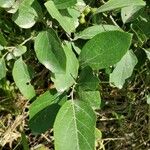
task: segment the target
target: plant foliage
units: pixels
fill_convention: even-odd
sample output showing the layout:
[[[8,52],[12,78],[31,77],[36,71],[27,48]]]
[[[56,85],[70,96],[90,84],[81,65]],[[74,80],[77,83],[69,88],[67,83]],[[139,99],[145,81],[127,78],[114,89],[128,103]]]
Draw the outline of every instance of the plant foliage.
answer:
[[[2,88],[2,83],[5,82],[8,76],[12,76],[12,80],[18,88],[20,92],[31,104],[29,110],[29,126],[32,131],[37,134],[43,133],[49,129],[54,127],[54,144],[56,150],[94,150],[97,134],[95,134],[96,124],[96,114],[94,110],[101,110],[101,95],[100,90],[101,82],[99,78],[100,71],[107,74],[108,80],[111,86],[121,89],[125,86],[127,80],[131,77],[133,73],[140,65],[141,61],[140,56],[137,52],[143,51],[147,57],[143,60],[148,61],[150,58],[150,51],[147,42],[150,37],[150,24],[149,5],[144,0],[110,0],[104,3],[100,2],[96,9],[93,1],[92,3],[85,0],[49,0],[45,1],[35,0],[0,0],[0,82]],[[53,86],[47,86],[45,90],[41,93],[37,92],[40,88],[45,88],[44,83],[45,81]],[[121,16],[121,22],[116,22],[114,18],[118,15]],[[8,17],[12,19],[7,20]]]

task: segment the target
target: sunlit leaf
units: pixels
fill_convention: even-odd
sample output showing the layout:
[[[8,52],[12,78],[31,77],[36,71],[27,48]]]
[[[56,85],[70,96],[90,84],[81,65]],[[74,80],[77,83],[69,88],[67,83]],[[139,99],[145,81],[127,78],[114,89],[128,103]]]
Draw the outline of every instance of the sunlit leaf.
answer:
[[[46,68],[50,70],[54,73],[64,73],[66,68],[66,57],[60,41],[54,30],[50,28],[50,29],[47,30],[39,33],[35,40],[35,51],[38,59]]]
[[[76,100],[75,101],[69,100],[71,101],[66,102],[59,111],[54,124],[54,131],[55,145],[55,149],[58,150],[94,150],[95,148],[95,127],[96,119],[95,114],[90,106],[89,106],[84,102]]]
[[[55,4],[58,9],[64,9],[72,6],[76,4],[77,2],[77,0],[53,0]]]
[[[13,77],[16,84],[20,91],[24,96],[25,97],[28,99],[30,99],[34,97],[35,95],[34,87],[32,86],[30,82],[31,78],[28,66],[26,65],[22,59],[23,58],[21,58],[17,60],[14,65],[13,70]]]
[[[15,0],[0,0],[0,7],[7,8],[8,8],[10,7],[14,4]]]
[[[55,76],[53,77],[52,78],[53,83],[54,81],[54,85],[58,91],[62,91],[61,92],[68,89],[70,87],[75,83],[75,79],[77,78],[78,74],[79,63],[78,60],[75,55],[73,51],[72,52],[71,44],[67,43],[64,46],[64,51],[66,55],[66,71],[63,73],[59,72],[53,75]]]
[[[117,87],[121,89],[123,86],[125,82],[125,80],[131,76],[134,68],[138,61],[135,55],[132,50],[128,51],[127,52],[123,57],[116,65],[115,69],[113,71],[110,75],[110,84]]]
[[[25,1],[22,1],[19,7],[19,8],[15,14],[13,14],[13,18],[12,18],[15,23],[22,28],[30,28],[35,24],[38,17],[37,13],[33,7],[31,5],[33,2],[27,0],[23,0]]]
[[[103,32],[114,30],[123,30],[118,27],[113,25],[95,25],[90,27],[89,27],[84,30],[80,32],[75,35],[75,39],[90,39],[94,37],[96,35]]]
[[[105,32],[98,34],[92,38],[92,39],[87,42],[81,51],[79,58],[81,67],[84,67],[89,65],[92,69],[99,69],[106,68],[112,65],[113,65],[119,61],[127,51],[129,49],[131,42],[131,34],[119,31],[107,31],[109,32]]]
[[[122,7],[135,6],[140,5],[141,6],[145,6],[146,3],[142,0],[109,0],[109,1],[105,3],[105,4],[98,8],[96,13],[98,13],[112,10],[117,9],[124,8]]]
[[[137,18],[139,14],[138,15],[139,10],[142,10],[140,9],[144,7],[142,6],[127,6],[129,7],[125,7],[121,9],[121,15],[123,23],[126,23],[136,19]]]
[[[101,100],[100,93],[99,91],[85,91],[80,89],[78,92],[79,98],[81,100],[85,102],[89,105],[94,109],[100,109]]]
[[[52,17],[53,18],[57,20],[61,26],[66,32],[70,33],[74,31],[75,31],[75,27],[74,23],[72,19],[66,16],[61,15],[61,14],[56,7],[53,1],[49,1],[45,3],[45,5],[49,13]]]

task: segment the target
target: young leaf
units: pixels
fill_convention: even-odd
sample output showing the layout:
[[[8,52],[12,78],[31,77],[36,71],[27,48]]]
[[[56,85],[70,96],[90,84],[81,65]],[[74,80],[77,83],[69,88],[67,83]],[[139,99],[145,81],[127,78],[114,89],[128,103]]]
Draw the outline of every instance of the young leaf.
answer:
[[[79,89],[85,90],[89,90],[93,91],[98,89],[99,83],[99,78],[97,77],[93,74],[93,70],[88,66],[84,68],[83,68],[80,73],[79,76],[78,83]]]
[[[75,40],[78,39],[90,39],[94,37],[96,35],[103,32],[114,30],[121,30],[119,31],[123,30],[118,27],[113,25],[95,25],[90,27],[89,27],[84,30],[80,32],[75,35]]]
[[[57,90],[62,92],[66,90],[70,87],[75,83],[75,79],[77,78],[79,65],[78,59],[76,57],[73,51],[72,50],[71,44],[67,43],[66,44],[65,46],[64,44],[64,51],[66,55],[66,69],[65,73],[61,73],[61,72],[54,74],[53,78],[52,76],[52,81],[54,82],[54,86],[55,86]]]
[[[111,11],[112,10],[121,8],[131,6],[137,6],[137,5],[141,6],[145,6],[146,3],[142,0],[109,0],[109,1],[105,3],[105,4],[98,8],[96,13],[99,13],[107,11]]]
[[[22,55],[27,51],[27,47],[25,46],[19,45],[15,47],[13,51],[13,55],[16,57],[18,57]]]
[[[138,61],[135,55],[132,50],[128,51],[127,52],[122,58],[116,65],[115,69],[113,71],[110,75],[110,84],[115,86],[119,88],[120,89],[122,88],[125,82],[125,80],[131,76],[134,68]]]
[[[87,42],[83,48],[81,52],[79,57],[80,63],[81,66],[84,67],[89,65],[92,69],[99,69],[106,68],[118,62],[123,56],[126,53],[130,46],[131,42],[131,34],[119,31],[107,31],[109,32],[104,32],[97,35]]]
[[[61,108],[56,117],[56,119],[54,125],[54,131],[55,145],[55,149],[58,150],[94,150],[95,146],[95,128],[96,118],[95,114],[90,106],[89,106],[84,102],[76,100],[75,101],[71,100],[69,101],[67,101]]]
[[[61,26],[66,32],[70,33],[75,31],[75,27],[74,23],[71,18],[70,18],[66,16],[62,16],[56,7],[53,1],[49,1],[45,3],[45,5],[49,13],[52,17],[58,21]]]
[[[38,16],[36,11],[35,10],[31,5],[33,3],[26,1],[28,0],[24,0],[20,5],[19,8],[15,14],[14,13],[12,18],[13,20],[19,27],[27,29],[27,28],[31,28],[36,22]]]
[[[30,80],[31,80],[28,66],[23,62],[22,58],[19,58],[15,63],[13,69],[13,77],[16,84],[20,91],[24,96],[25,97],[28,99],[30,99],[34,97],[35,95],[34,87],[30,84]]]
[[[55,92],[57,91],[52,90],[50,91],[48,91],[38,97],[31,105],[29,109],[29,126],[32,131],[33,132],[38,133],[42,133],[49,129],[50,128],[54,127],[53,126],[56,115],[60,107],[60,105],[58,105],[59,95]]]
[[[35,51],[38,59],[46,68],[50,70],[54,73],[64,73],[66,68],[66,57],[60,41],[56,34],[56,32],[51,28],[46,31],[39,33],[35,40]]]
[[[6,76],[6,69],[5,62],[4,58],[0,58],[0,80]]]
[[[9,8],[14,4],[15,0],[0,0],[0,7],[5,8]]]
[[[125,7],[121,9],[121,16],[123,23],[127,23],[137,18],[139,10],[142,10],[140,9],[144,7],[142,6],[127,6],[129,7]]]
[[[83,101],[87,103],[89,104],[87,105],[89,105],[94,109],[100,109],[101,100],[100,93],[99,91],[86,91],[80,90],[78,91],[79,99],[79,100]]]
[[[65,9],[74,5],[77,3],[77,0],[53,0],[55,4],[58,9]]]

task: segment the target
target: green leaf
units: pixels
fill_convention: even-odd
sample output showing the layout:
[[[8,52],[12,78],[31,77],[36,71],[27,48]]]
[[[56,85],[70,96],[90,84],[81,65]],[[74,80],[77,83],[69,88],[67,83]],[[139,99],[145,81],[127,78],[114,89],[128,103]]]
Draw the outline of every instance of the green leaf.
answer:
[[[148,12],[148,9],[147,11],[146,9],[142,11],[140,16],[132,23],[134,24],[131,24],[131,27],[133,31],[134,31],[136,36],[138,36],[138,40],[140,40],[143,45],[145,41],[146,43],[147,41],[150,37],[150,29],[149,31],[150,25],[150,16]]]
[[[80,90],[78,91],[79,99],[79,100],[83,101],[87,103],[89,105],[94,109],[100,109],[101,100],[100,93],[99,91],[86,91]]]
[[[125,7],[121,9],[121,16],[123,23],[127,23],[137,18],[139,14],[139,11],[142,10],[140,9],[144,7],[142,6],[127,6],[129,7]]]
[[[34,87],[30,84],[30,80],[31,80],[28,66],[23,62],[22,58],[19,58],[15,63],[13,69],[13,77],[16,84],[20,91],[24,96],[25,97],[28,99],[30,99],[34,97],[35,95]]]
[[[122,31],[120,30],[123,30],[118,27],[113,25],[95,25],[90,27],[89,27],[80,32],[75,35],[75,40],[78,39],[90,39],[94,37],[94,36],[98,34],[106,31],[118,30]]]
[[[76,4],[77,2],[77,0],[53,0],[55,4],[58,9],[64,9],[72,6]]]
[[[143,32],[142,27],[141,29],[139,25],[138,27],[138,23],[134,23],[130,25],[130,27],[134,34],[136,38],[136,41],[141,47],[144,43],[145,42],[149,39],[148,38]],[[148,32],[147,31],[147,33],[148,33]],[[149,31],[149,33],[150,33],[150,32]]]
[[[105,3],[105,4],[98,8],[96,13],[102,13],[100,12],[110,11],[115,9],[119,9],[125,7],[131,6],[135,6],[140,5],[140,6],[144,6],[147,4],[142,0],[109,0],[109,1]]]
[[[149,104],[150,106],[150,94],[146,95],[147,104]]]
[[[95,128],[95,136],[97,141],[98,141],[102,139],[102,132],[97,128]]]
[[[69,17],[61,15],[61,14],[56,7],[53,1],[49,1],[45,3],[45,5],[49,13],[52,17],[53,18],[57,20],[61,26],[66,32],[70,33],[75,31],[75,28],[74,21]]]
[[[67,102],[61,107],[60,111],[59,111],[54,124],[54,130],[55,146],[55,150],[94,150],[95,148],[95,131],[96,117],[91,107],[90,107],[84,102],[76,100],[74,101],[72,100]]]
[[[12,13],[12,14],[16,13],[19,8],[21,1],[20,0],[16,0],[11,7],[6,9],[6,10],[8,13]]]
[[[4,58],[0,58],[0,80],[6,76],[6,67]]]
[[[13,50],[13,52],[12,52],[15,57],[18,57],[22,55],[27,51],[27,47],[25,46],[20,45],[16,46]]]
[[[53,127],[54,121],[57,113],[60,107],[60,105],[58,105],[59,95],[54,90],[50,90],[39,96],[31,105],[29,109],[29,126],[32,131],[33,132],[38,133],[42,133],[49,129]]]
[[[134,68],[138,61],[135,55],[132,50],[128,51],[127,52],[122,58],[116,65],[115,69],[113,71],[110,75],[110,84],[119,88],[120,89],[122,88],[125,82],[125,80],[131,76]]]
[[[22,0],[21,3],[22,5],[31,6],[35,0]]]
[[[55,103],[58,96],[58,93],[57,95],[55,90],[50,90],[48,91],[47,91],[43,94],[42,94],[38,97],[37,98],[31,105],[29,109],[29,114],[30,120],[37,114],[45,108],[53,103]]]
[[[38,59],[46,68],[50,70],[54,73],[64,73],[66,68],[66,57],[63,49],[61,45],[61,43],[55,32],[52,28],[51,28],[46,31],[39,33],[35,40],[35,51]]]
[[[15,0],[0,0],[0,7],[4,8],[8,8],[12,6],[14,4]]]
[[[0,45],[2,46],[6,46],[7,44],[7,42],[2,33],[0,31]]]
[[[150,60],[150,49],[144,49],[148,59]]]
[[[84,68],[81,70],[81,71],[79,75],[78,84],[79,88],[83,90],[97,90],[99,86],[99,79],[98,77],[94,75],[93,70],[88,66]]]
[[[21,142],[24,150],[30,150],[28,140],[24,132],[22,132],[21,135]]]
[[[81,14],[80,11],[73,7],[67,9],[68,15],[68,19],[72,20],[73,24],[74,22],[74,26],[76,29],[79,25],[79,18]],[[75,29],[74,28],[74,30],[75,30]]]
[[[99,69],[106,68],[117,63],[123,56],[126,53],[130,46],[131,42],[131,38],[132,38],[131,34],[119,31],[111,31],[107,32],[104,32],[97,35],[87,42],[83,48],[80,54],[79,58],[81,67],[84,67],[89,65],[92,69]]]
[[[0,56],[1,54],[1,50],[5,49],[4,48],[1,44],[0,47]]]
[[[75,30],[75,28],[77,28],[79,24],[78,17],[79,19],[80,13],[80,12],[74,8],[67,8],[69,9],[65,9],[59,10],[59,11],[63,18],[63,20],[64,18],[67,23],[68,21],[68,26],[72,27],[72,30],[69,32],[68,32],[70,35],[70,32],[74,32]],[[56,20],[59,22],[57,19]]]
[[[73,41],[72,43],[71,43],[74,50],[78,55],[80,54],[81,50],[78,46],[77,47]]]
[[[26,0],[25,0],[20,4],[19,8],[15,14],[14,13],[12,18],[13,20],[19,27],[27,29],[28,28],[30,28],[35,24],[38,17],[38,15],[34,8],[31,6],[32,3]]]
[[[71,44],[67,43],[64,46],[64,51],[66,55],[66,69],[65,73],[57,72],[59,73],[54,74],[53,78],[52,76],[52,80],[54,83],[54,85],[58,91],[62,91],[61,92],[66,90],[70,87],[75,83],[75,79],[77,78],[78,74],[79,63],[78,60],[75,55],[73,51],[72,50]]]
[[[42,9],[42,5],[40,4],[40,0],[38,3],[38,0],[34,0],[34,3],[33,1],[32,6],[35,10],[38,15],[38,19],[39,21],[43,20],[44,14],[42,13],[44,13]]]
[[[53,103],[42,110],[31,119],[30,119],[29,123],[29,127],[32,131],[32,132],[36,134],[40,134],[45,132],[51,128],[52,128],[57,114],[60,108],[61,107],[57,104]]]

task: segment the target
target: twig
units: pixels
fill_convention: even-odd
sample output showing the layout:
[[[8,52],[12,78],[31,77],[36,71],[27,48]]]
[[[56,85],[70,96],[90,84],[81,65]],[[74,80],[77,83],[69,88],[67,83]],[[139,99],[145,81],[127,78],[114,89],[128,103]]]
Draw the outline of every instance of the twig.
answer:
[[[103,121],[109,121],[118,120],[120,119],[114,118],[103,118],[98,120]]]
[[[19,45],[21,45],[21,46],[28,42],[29,41],[33,39],[33,36],[31,36],[31,37],[27,39]]]
[[[72,86],[72,90],[70,94],[72,101],[74,98],[74,90],[76,85],[75,84]]]
[[[136,147],[135,148],[135,149],[139,149],[139,147],[142,147],[140,146],[145,145],[145,143],[149,142],[149,138],[147,141],[145,141]]]
[[[47,142],[51,143],[51,140],[48,138],[43,134],[40,135],[47,140]]]
[[[119,26],[111,15],[109,17],[113,24],[118,27],[121,28]]]
[[[125,140],[125,138],[106,138],[101,140],[106,141],[112,141],[121,140]]]

